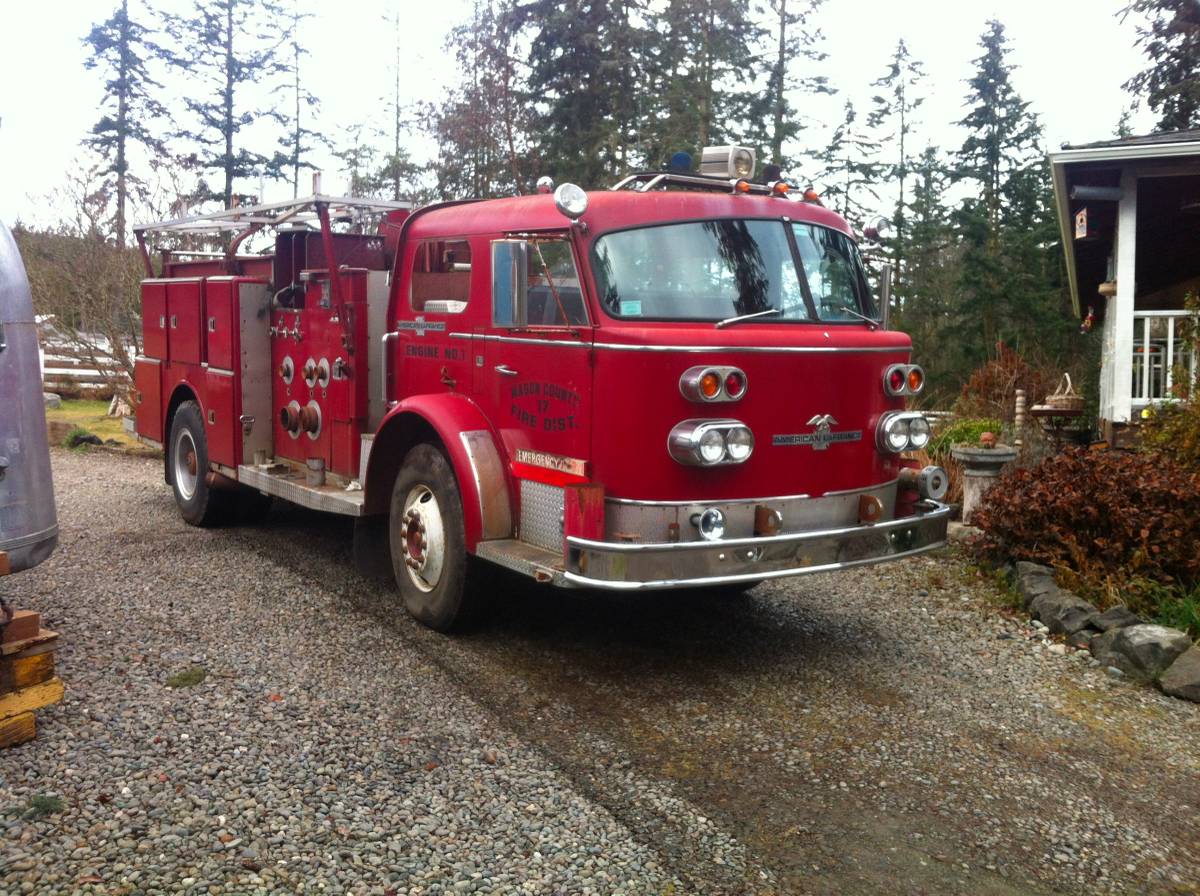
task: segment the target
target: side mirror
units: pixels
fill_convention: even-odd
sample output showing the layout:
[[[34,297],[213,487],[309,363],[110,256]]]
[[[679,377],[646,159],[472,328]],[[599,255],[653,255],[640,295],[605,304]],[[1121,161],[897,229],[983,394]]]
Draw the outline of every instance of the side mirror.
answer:
[[[518,328],[527,326],[528,310],[528,243],[524,240],[496,240],[491,243],[492,285],[492,319],[494,325],[500,327]]]
[[[885,217],[877,217],[872,223],[864,228],[863,235],[868,239],[876,243],[884,243],[890,240],[893,236],[893,229],[891,221]]]
[[[879,301],[880,327],[884,330],[889,329],[890,313],[890,305],[892,289],[893,267],[890,263],[880,264],[879,275]]]

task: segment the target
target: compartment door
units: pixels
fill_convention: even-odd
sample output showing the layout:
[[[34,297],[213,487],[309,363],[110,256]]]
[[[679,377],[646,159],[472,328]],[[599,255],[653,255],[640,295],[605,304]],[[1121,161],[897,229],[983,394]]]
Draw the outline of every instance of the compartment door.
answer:
[[[234,370],[233,297],[238,284],[232,280],[220,280],[208,279],[205,284],[204,294],[205,304],[205,322],[204,333],[207,361],[210,366],[224,370]]]
[[[161,397],[162,385],[162,366],[160,360],[141,357],[135,361],[135,389],[138,399],[135,419],[137,432],[143,437],[159,443],[163,443],[163,422],[164,416]]]
[[[202,344],[201,329],[203,280],[198,279],[170,281],[166,284],[167,301],[168,341],[171,361],[182,363],[199,364],[202,360]]]
[[[230,372],[210,368],[205,372],[207,400],[204,412],[210,462],[215,462],[227,467],[235,468],[238,462],[234,437],[238,414],[234,394],[234,374]]]
[[[166,293],[166,283],[159,281],[146,281],[141,284],[143,337],[143,353],[147,358],[168,359]]]

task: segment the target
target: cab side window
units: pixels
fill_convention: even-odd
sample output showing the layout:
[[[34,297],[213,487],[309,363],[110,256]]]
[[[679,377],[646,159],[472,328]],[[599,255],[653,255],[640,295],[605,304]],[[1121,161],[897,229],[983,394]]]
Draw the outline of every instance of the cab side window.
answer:
[[[530,242],[528,254],[529,263],[528,282],[528,323],[532,326],[588,326],[588,316],[570,243],[562,239],[538,239]]]
[[[410,302],[412,310],[439,313],[459,313],[465,310],[470,296],[472,262],[470,243],[465,239],[426,240],[417,244],[410,281]]]

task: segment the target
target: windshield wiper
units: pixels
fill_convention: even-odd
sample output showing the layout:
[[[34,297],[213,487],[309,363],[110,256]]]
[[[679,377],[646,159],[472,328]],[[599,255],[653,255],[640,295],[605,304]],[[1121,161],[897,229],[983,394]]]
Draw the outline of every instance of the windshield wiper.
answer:
[[[869,324],[874,328],[878,328],[880,325],[880,321],[869,317],[862,314],[850,306],[842,304],[841,309]]]
[[[744,321],[770,315],[776,315],[782,313],[780,309],[772,308],[762,311],[745,314],[725,319],[716,323],[715,328],[720,329]]]

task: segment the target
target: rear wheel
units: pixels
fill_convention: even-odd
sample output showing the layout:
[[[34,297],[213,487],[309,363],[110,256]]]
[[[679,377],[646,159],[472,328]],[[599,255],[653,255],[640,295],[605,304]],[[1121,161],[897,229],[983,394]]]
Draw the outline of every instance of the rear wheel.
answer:
[[[430,444],[419,444],[409,451],[393,486],[389,522],[389,543],[394,575],[406,609],[415,618],[423,624],[438,631],[446,632],[465,623],[470,616],[471,602],[466,586],[467,559],[461,498],[452,468],[441,450]]]
[[[169,443],[169,468],[174,495],[182,517],[191,525],[205,527],[217,525],[227,519],[230,506],[230,496],[211,488],[206,481],[209,464],[206,438],[199,406],[195,401],[185,401],[178,407],[172,421]]]

